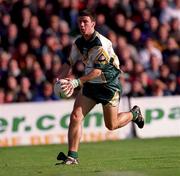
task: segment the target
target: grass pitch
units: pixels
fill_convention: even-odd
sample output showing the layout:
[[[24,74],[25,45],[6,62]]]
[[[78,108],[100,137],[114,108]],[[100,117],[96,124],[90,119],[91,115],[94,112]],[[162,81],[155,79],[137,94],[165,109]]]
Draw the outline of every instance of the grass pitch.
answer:
[[[80,158],[80,165],[67,166],[61,165],[55,166],[56,161],[56,157],[60,151],[67,152],[66,145],[53,145],[41,146],[23,147],[1,148],[0,151],[0,176],[77,176],[146,176],[180,176],[180,138],[160,138],[156,139],[135,139],[116,141],[110,141],[95,143],[82,143],[80,146],[79,156]]]

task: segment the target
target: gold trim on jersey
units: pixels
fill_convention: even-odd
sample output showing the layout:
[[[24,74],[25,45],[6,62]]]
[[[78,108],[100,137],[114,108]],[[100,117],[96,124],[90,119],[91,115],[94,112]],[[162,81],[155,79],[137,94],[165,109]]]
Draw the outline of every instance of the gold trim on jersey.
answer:
[[[118,57],[114,54],[112,56],[113,61],[113,65],[118,69],[120,70],[120,66],[119,63],[120,65]],[[118,63],[116,63],[116,58],[118,61]]]
[[[105,57],[105,60],[101,61],[101,64],[105,64],[104,65],[109,63],[110,59],[110,58],[107,53],[102,47],[99,52],[94,61],[94,63],[99,63],[100,56],[101,57]]]
[[[119,102],[119,98],[120,94],[119,96],[119,91],[116,91],[113,97],[109,102],[109,103],[104,106],[114,106],[114,107],[118,106]]]
[[[107,81],[103,72],[102,73],[100,76],[103,82],[104,83],[108,82]]]

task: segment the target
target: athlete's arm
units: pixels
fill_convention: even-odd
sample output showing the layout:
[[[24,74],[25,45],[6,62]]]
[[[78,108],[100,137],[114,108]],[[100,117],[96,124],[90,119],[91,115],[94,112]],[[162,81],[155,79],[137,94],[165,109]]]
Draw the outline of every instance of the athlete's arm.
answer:
[[[83,84],[88,81],[92,80],[100,76],[102,72],[100,69],[93,69],[90,73],[79,78],[81,83],[82,84]]]
[[[101,75],[102,71],[99,69],[93,69],[91,72],[86,75],[83,76],[77,79],[74,79],[70,80],[69,78],[69,82],[64,85],[62,89],[64,89],[64,91],[73,89],[79,86],[81,86],[86,82],[96,78]]]

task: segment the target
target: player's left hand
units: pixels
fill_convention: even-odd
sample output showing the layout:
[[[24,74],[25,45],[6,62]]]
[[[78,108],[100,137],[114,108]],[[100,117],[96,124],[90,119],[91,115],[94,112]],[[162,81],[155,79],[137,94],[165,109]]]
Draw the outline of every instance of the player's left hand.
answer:
[[[68,89],[74,89],[81,85],[81,83],[80,79],[71,79],[67,78],[65,79],[69,81],[67,82],[63,84],[62,83],[61,89],[62,87],[63,91],[66,91]]]
[[[61,88],[68,97],[71,96],[74,91],[75,88],[81,85],[81,83],[79,79],[72,79],[66,78],[67,81],[68,79],[68,81],[61,84]]]

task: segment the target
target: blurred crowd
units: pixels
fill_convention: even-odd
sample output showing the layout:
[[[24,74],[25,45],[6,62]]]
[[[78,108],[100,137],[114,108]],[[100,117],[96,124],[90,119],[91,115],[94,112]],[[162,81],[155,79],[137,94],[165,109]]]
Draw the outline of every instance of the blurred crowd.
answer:
[[[121,68],[124,72],[120,77],[123,88],[123,96],[137,97],[148,96],[157,96],[180,95],[180,0],[85,0],[0,0],[0,104],[6,103],[19,102],[58,100],[53,91],[53,84],[55,79],[59,74],[62,65],[68,57],[71,47],[72,42],[79,33],[77,19],[79,11],[87,7],[93,10],[97,14],[96,23],[96,30],[111,40],[115,51],[120,60]],[[82,75],[84,71],[84,67],[83,63],[79,61],[75,65],[70,76],[73,77],[78,77]]]

